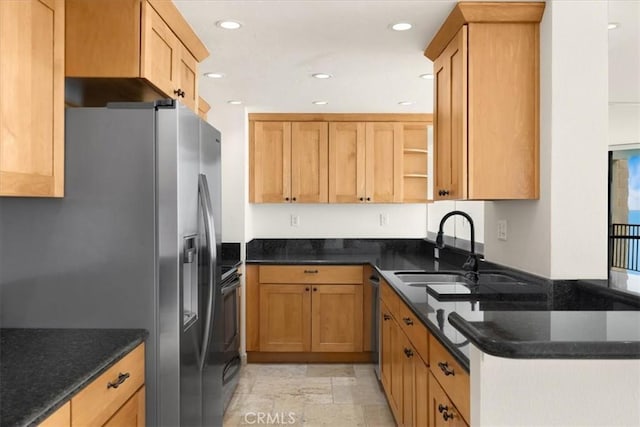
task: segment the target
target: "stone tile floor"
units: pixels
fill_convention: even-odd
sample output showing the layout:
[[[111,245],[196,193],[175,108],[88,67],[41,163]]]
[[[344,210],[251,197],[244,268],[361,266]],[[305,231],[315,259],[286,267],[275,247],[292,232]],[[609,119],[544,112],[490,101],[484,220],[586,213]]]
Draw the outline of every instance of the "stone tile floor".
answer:
[[[381,387],[376,378],[372,364],[246,364],[242,369],[239,384],[226,412],[223,427],[233,427],[247,425],[279,425],[313,427],[318,426],[347,427],[357,426],[370,427],[393,427],[395,424]]]

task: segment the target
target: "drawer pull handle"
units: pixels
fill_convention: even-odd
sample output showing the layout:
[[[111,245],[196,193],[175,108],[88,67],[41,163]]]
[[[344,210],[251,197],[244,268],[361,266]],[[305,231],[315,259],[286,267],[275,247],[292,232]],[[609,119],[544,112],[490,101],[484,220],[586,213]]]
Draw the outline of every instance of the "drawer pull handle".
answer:
[[[413,356],[413,352],[410,348],[406,348],[405,347],[404,352],[407,358],[411,358]]]
[[[119,373],[118,378],[115,382],[109,382],[107,386],[108,389],[111,388],[117,389],[120,385],[124,383],[130,376],[131,375],[127,372],[128,373]]]
[[[410,325],[409,326],[414,324],[413,320],[412,319],[408,317],[404,317],[403,320],[406,325]]]
[[[441,414],[442,413],[446,411],[448,411],[448,406],[447,406],[440,404],[438,406],[438,410]]]
[[[304,273],[307,274],[317,274],[318,272],[318,270],[304,270]]]
[[[449,414],[449,413],[445,411],[442,415],[445,422],[446,421],[447,421],[454,418],[454,414],[453,413]]]
[[[387,314],[383,314],[383,320],[386,321],[391,319],[391,316]]]
[[[455,373],[453,369],[449,369],[448,364],[447,362],[438,362],[438,365],[439,367],[445,375],[446,376],[455,375]]]

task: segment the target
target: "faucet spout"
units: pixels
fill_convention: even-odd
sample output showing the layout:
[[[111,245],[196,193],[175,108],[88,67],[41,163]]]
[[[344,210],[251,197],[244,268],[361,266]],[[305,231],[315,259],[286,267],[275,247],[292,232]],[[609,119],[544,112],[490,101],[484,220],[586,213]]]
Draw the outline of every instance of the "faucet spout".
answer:
[[[446,221],[452,216],[458,215],[466,218],[470,225],[470,254],[462,268],[465,270],[473,272],[477,274],[478,268],[478,263],[477,256],[475,252],[475,229],[473,220],[466,212],[455,210],[444,215],[440,222],[436,240],[436,246],[440,249],[444,248],[443,228]]]

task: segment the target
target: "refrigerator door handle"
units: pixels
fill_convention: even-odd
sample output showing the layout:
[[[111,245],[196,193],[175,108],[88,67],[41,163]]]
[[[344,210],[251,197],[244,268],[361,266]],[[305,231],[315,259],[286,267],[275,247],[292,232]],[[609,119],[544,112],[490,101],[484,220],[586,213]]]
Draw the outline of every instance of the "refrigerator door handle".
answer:
[[[207,179],[204,174],[199,174],[198,183],[198,188],[199,198],[203,213],[203,219],[205,231],[205,238],[208,256],[207,259],[209,276],[207,279],[208,290],[207,303],[207,311],[205,317],[204,331],[201,350],[200,366],[201,370],[204,366],[210,342],[211,329],[213,320],[215,283],[214,282],[214,276],[216,269],[216,263],[217,255],[216,250],[217,244],[215,234],[215,226],[213,218],[213,212],[208,185]]]

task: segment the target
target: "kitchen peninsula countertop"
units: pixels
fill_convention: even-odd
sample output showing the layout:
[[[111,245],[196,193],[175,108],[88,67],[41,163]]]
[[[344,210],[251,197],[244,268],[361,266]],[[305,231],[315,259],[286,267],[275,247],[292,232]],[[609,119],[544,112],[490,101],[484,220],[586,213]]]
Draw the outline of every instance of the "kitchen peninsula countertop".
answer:
[[[511,358],[622,359],[640,359],[640,297],[607,288],[606,281],[553,281],[529,275],[490,263],[481,262],[481,270],[509,272],[527,286],[515,285],[528,292],[518,295],[497,292],[491,299],[441,300],[428,293],[424,287],[410,286],[398,279],[394,272],[403,270],[442,271],[460,271],[466,255],[458,253],[443,253],[438,266],[433,257],[433,243],[420,239],[255,239],[247,244],[247,263],[277,264],[372,264],[433,334],[468,371],[470,342],[484,352],[497,356]]]
[[[146,330],[136,329],[9,329],[0,329],[0,426],[34,425],[41,422],[107,369],[145,340],[148,334]]]

